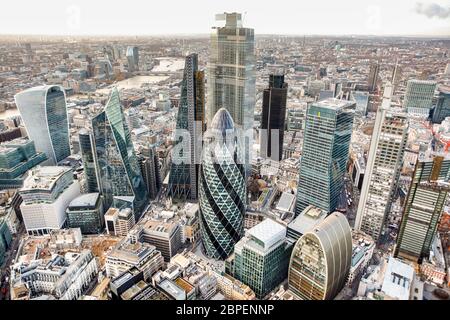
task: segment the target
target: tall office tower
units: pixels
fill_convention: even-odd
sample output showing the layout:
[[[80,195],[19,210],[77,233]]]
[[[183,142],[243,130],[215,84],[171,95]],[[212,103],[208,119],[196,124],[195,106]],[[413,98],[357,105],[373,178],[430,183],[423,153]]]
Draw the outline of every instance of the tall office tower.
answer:
[[[114,197],[130,196],[134,198],[133,202],[135,210],[135,215],[138,217],[147,203],[148,199],[147,191],[142,177],[138,160],[136,156],[128,127],[124,115],[122,106],[119,99],[119,93],[115,87],[112,92],[110,97],[103,111],[101,112],[92,119],[94,149],[99,173],[99,190],[105,200],[105,209],[109,208]]]
[[[86,129],[82,128],[79,132],[79,142],[82,160],[84,170],[85,186],[85,191],[88,193],[92,193],[99,192],[99,179],[100,181],[97,159],[96,159],[94,139],[93,134]]]
[[[183,81],[181,87],[181,94],[178,112],[175,136],[176,145],[173,150],[171,169],[169,179],[169,186],[168,191],[171,196],[178,199],[190,199],[194,200],[198,198],[198,182],[199,166],[201,158],[202,138],[205,127],[204,118],[205,114],[204,77],[204,71],[198,71],[198,58],[197,54],[191,54],[186,57]]]
[[[309,105],[307,111],[302,155],[300,164],[298,190],[297,194],[296,215],[300,214],[307,206],[312,205],[328,212],[333,212],[337,207],[343,184],[349,150],[356,103],[332,98]]]
[[[214,27],[211,36],[211,42],[210,57],[208,67],[208,95],[207,122],[209,127],[216,112],[223,107],[227,109],[231,115],[239,138],[238,143],[242,145],[243,154],[239,161],[245,163],[246,172],[249,172],[252,155],[252,144],[255,98],[256,60],[254,46],[254,29],[244,28],[242,24],[241,13],[225,13],[216,15],[216,21],[225,21],[225,25],[221,27]]]
[[[408,119],[406,114],[400,110],[394,110],[390,108],[392,86],[389,84],[385,89],[382,105],[378,108],[373,132],[359,201],[357,214],[355,222],[355,229],[360,230],[370,235],[376,241],[378,241],[382,231],[386,217],[390,211],[393,200],[397,189],[398,181],[402,167],[405,148],[408,136]]]
[[[154,200],[157,196],[161,188],[162,184],[160,171],[159,164],[159,158],[155,149],[152,145],[151,147],[144,147],[140,149],[140,155],[139,153],[138,158],[140,165],[141,171],[148,194],[150,199]]]
[[[128,63],[128,70],[131,72],[140,70],[139,69],[139,58],[138,47],[134,46],[130,46],[128,47],[127,48],[126,55]]]
[[[395,250],[395,257],[399,256],[416,262],[429,255],[431,245],[436,235],[437,229],[450,188],[449,180],[450,178],[450,159],[446,153],[445,159],[443,156],[435,156],[432,158],[428,155],[421,155],[417,161],[410,188],[407,197],[403,215],[397,239],[397,244]]]
[[[434,123],[441,123],[446,117],[450,117],[450,86],[439,86],[438,90],[439,92],[437,103],[433,114],[432,121]]]
[[[296,243],[292,252],[288,274],[288,287],[290,292],[299,299],[304,300],[331,300],[341,291],[345,284],[350,270],[352,257],[352,240],[351,229],[345,216],[338,212],[334,212],[313,229],[302,236]]]
[[[210,257],[218,259],[225,259],[233,252],[234,246],[241,238],[244,232],[244,220],[246,197],[246,187],[244,165],[237,162],[239,145],[235,136],[234,124],[230,114],[226,109],[222,108],[216,114],[209,126],[207,141],[205,141],[200,172],[199,200],[200,210],[200,224],[201,236],[206,253]]]
[[[284,75],[270,75],[269,80],[269,88],[264,89],[263,98],[261,127],[260,144],[261,151],[260,152],[261,156],[265,158],[269,158],[275,161],[281,161],[283,153],[283,142],[285,123],[287,94],[288,84],[284,82]]]
[[[33,235],[42,235],[47,234],[52,230],[62,228],[66,221],[66,215],[65,210],[71,201],[80,195],[80,187],[78,181],[74,180],[71,167],[44,166],[46,167],[37,167],[29,171],[29,176],[25,179],[23,187],[19,191],[23,201],[20,207],[27,232]]]
[[[62,87],[51,85],[46,85],[28,89],[15,95],[15,101],[27,130],[29,138],[35,142],[36,150],[44,152],[49,159],[43,164],[48,165],[55,165],[70,155],[69,128],[66,105],[65,93]]]
[[[408,80],[404,101],[402,106],[407,110],[408,114],[413,114],[426,117],[429,115],[436,86],[436,82],[432,81],[420,80]]]
[[[377,84],[379,76],[380,67],[379,62],[375,62],[377,63],[371,64],[369,73],[368,82],[368,87],[370,92],[375,92],[377,88]]]
[[[258,299],[262,299],[286,278],[288,268],[290,251],[285,239],[286,233],[286,227],[268,218],[246,232],[246,236],[235,245],[232,272],[232,276],[246,284],[254,291]]]

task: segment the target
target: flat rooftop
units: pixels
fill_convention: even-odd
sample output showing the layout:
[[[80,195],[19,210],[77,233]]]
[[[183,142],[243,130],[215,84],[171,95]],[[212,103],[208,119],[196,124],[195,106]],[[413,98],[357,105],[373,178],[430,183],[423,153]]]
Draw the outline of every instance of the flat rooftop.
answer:
[[[341,110],[355,105],[355,102],[344,100],[333,98],[329,98],[312,104],[314,106],[331,109],[334,110]]]
[[[54,166],[41,166],[43,167],[38,166],[29,171],[29,176],[25,179],[23,187],[21,190],[22,191],[34,189],[45,189],[50,190],[56,181],[62,176],[66,173],[72,170],[70,167]]]
[[[263,221],[247,231],[250,236],[258,240],[263,243],[265,249],[270,248],[273,244],[277,243],[285,237],[286,233],[286,227],[280,224],[269,218],[268,218]]]
[[[382,287],[382,291],[389,296],[401,300],[409,300],[410,290],[414,276],[414,269],[413,267],[398,260],[392,257],[390,257],[385,273]]]
[[[144,232],[154,232],[161,233],[172,234],[175,229],[178,225],[175,221],[169,221],[169,222],[153,220],[148,220],[144,225]]]
[[[323,210],[313,206],[309,206],[303,210],[290,224],[289,222],[288,228],[293,230],[303,235],[304,234],[310,231],[317,225],[323,221],[327,216],[327,212]]]
[[[84,208],[88,208],[95,209],[98,200],[101,194],[97,193],[89,193],[87,194],[83,194],[80,196],[71,201],[69,205],[69,209]]]

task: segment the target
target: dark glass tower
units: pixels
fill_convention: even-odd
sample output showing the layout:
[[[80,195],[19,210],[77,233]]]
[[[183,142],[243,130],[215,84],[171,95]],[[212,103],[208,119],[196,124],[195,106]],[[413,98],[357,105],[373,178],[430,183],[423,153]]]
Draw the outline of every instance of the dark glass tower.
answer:
[[[222,107],[212,120],[209,133],[211,136],[207,138],[203,152],[202,163],[200,171],[199,203],[200,207],[200,224],[201,236],[206,253],[209,257],[217,259],[225,259],[233,252],[234,246],[241,238],[244,232],[244,222],[246,191],[244,165],[237,162],[239,150],[233,121],[230,114],[226,109]]]
[[[440,86],[438,89],[439,93],[435,109],[434,110],[432,120],[433,123],[441,123],[446,117],[450,117],[450,87],[448,86]]]
[[[375,92],[377,88],[378,77],[379,77],[380,66],[378,62],[376,62],[370,66],[370,69],[368,81],[368,87],[370,92]]]
[[[198,196],[198,176],[202,143],[202,138],[205,127],[205,122],[204,75],[203,71],[198,71],[198,59],[197,54],[191,54],[186,57],[183,81],[181,87],[181,97],[178,112],[175,136],[176,143],[172,155],[172,162],[169,180],[169,194],[174,198],[195,200]]]
[[[150,199],[154,200],[157,196],[160,190],[162,185],[161,181],[161,177],[159,165],[159,158],[154,147],[144,147],[140,149],[140,153],[138,156],[142,174]]]
[[[84,170],[85,179],[86,183],[86,192],[89,193],[99,192],[99,186],[98,179],[99,181],[97,163],[95,156],[93,137],[92,133],[85,129],[81,129],[79,132],[79,140],[80,148]]]
[[[355,108],[355,103],[337,99],[332,98],[308,105],[302,155],[300,165],[298,189],[297,196],[296,215],[300,214],[308,205],[313,205],[330,213],[336,209],[344,181],[344,175],[348,158]]]
[[[148,194],[141,173],[139,164],[133,146],[129,130],[125,118],[117,89],[113,89],[110,99],[102,112],[92,119],[92,124],[95,148],[99,171],[100,181],[100,191],[105,198],[106,210],[112,203],[113,197],[134,197],[134,202],[135,214],[139,217],[148,201]]]
[[[262,157],[271,159],[275,161],[281,161],[283,153],[283,142],[285,123],[287,94],[288,84],[284,82],[284,75],[270,75],[269,80],[269,88],[265,89],[263,95],[261,130],[260,143],[260,152]]]

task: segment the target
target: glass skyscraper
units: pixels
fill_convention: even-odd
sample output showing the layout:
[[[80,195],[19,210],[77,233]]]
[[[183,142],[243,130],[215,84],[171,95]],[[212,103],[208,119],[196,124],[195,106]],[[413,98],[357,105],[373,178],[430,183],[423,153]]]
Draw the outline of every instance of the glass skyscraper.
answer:
[[[403,107],[407,110],[408,114],[412,114],[425,117],[429,116],[433,98],[436,87],[436,81],[418,80],[413,79],[408,81],[404,100]]]
[[[141,173],[139,164],[133,146],[129,130],[125,118],[117,89],[113,89],[110,97],[103,111],[92,119],[92,124],[96,157],[97,158],[100,181],[100,191],[105,200],[105,210],[110,206],[114,197],[134,197],[134,202],[135,214],[139,217],[148,201],[148,194]]]
[[[134,46],[131,46],[127,47],[126,55],[128,63],[128,71],[131,72],[139,70],[139,54],[138,47]]]
[[[432,119],[433,123],[441,123],[446,117],[450,117],[450,86],[440,86],[438,89],[439,93],[435,109],[434,110]]]
[[[269,88],[264,89],[263,96],[262,114],[260,138],[260,153],[262,157],[271,159],[274,161],[281,161],[283,153],[284,130],[285,124],[286,108],[288,84],[284,82],[284,75],[269,75]]]
[[[94,150],[94,142],[92,133],[85,129],[81,129],[79,132],[79,141],[84,171],[86,191],[89,193],[99,192],[99,174],[97,166],[96,156]]]
[[[200,174],[199,199],[200,211],[200,224],[201,236],[206,253],[210,257],[218,259],[225,259],[233,252],[234,246],[241,238],[244,232],[244,220],[246,196],[246,188],[244,166],[236,162],[238,155],[238,145],[233,122],[230,113],[222,107],[217,113],[210,124],[210,136],[206,138],[202,159]]]
[[[300,214],[307,206],[312,205],[328,212],[333,212],[337,207],[343,185],[349,151],[355,108],[356,103],[337,99],[332,98],[314,103],[308,106],[307,112],[302,155],[300,165],[298,189],[297,194],[296,215]]]
[[[438,224],[441,218],[450,190],[450,157],[447,155],[425,155],[421,154],[417,162],[410,188],[407,196],[395,250],[395,257],[399,256],[405,259],[417,262],[423,258],[429,256],[431,245],[436,235]]]
[[[242,24],[241,14],[237,13],[226,13],[216,15],[216,21],[225,21],[224,27],[214,27],[211,36],[211,44],[208,68],[208,99],[207,116],[208,128],[216,112],[222,107],[228,110],[234,122],[239,137],[238,142],[243,145],[243,160],[248,168],[251,160],[252,142],[252,132],[254,115],[255,97],[255,74],[256,62],[254,46],[254,30],[250,28],[244,28]]]
[[[49,159],[43,164],[48,165],[54,165],[61,161],[70,155],[69,129],[66,104],[65,93],[61,86],[47,85],[28,89],[19,93],[15,96],[15,100],[28,133],[29,138],[35,142],[37,151],[43,151]]]
[[[288,286],[290,291],[298,298],[302,300],[332,300],[341,291],[345,284],[350,270],[352,257],[352,240],[351,229],[345,216],[338,212],[334,212],[310,231],[306,233],[297,241],[292,252],[289,268],[288,277]]]
[[[191,54],[186,57],[184,73],[181,89],[181,95],[177,118],[175,137],[176,144],[173,150],[171,169],[169,179],[169,195],[175,198],[188,199],[197,199],[198,195],[198,174],[201,154],[202,140],[203,134],[205,127],[205,120],[204,75],[203,71],[198,71],[198,59],[197,54]]]

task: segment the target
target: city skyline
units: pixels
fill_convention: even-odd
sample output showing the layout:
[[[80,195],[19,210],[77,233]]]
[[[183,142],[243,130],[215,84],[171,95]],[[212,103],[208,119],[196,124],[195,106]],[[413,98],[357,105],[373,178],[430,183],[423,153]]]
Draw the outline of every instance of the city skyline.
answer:
[[[226,4],[204,0],[200,0],[195,7],[183,1],[171,0],[149,5],[133,0],[128,1],[126,6],[104,6],[100,3],[81,0],[47,10],[51,3],[47,0],[36,3],[19,0],[3,4],[4,9],[0,13],[0,35],[94,35],[125,36],[201,34],[208,34],[214,24],[214,14],[220,12],[242,12],[244,24],[252,28],[259,34],[302,35],[369,35],[392,36],[396,35],[413,36],[450,36],[449,22],[450,18],[450,1],[446,0],[397,1],[379,0],[368,3],[352,0],[346,0],[335,3],[322,0],[302,4],[283,0],[274,6],[268,1],[244,1],[230,0]],[[340,23],[325,23],[334,20]],[[271,10],[261,10],[270,7]],[[205,17],[200,19],[191,17]]]
[[[0,23],[19,33],[34,25],[33,31],[102,33],[128,32],[128,37],[61,36],[55,37],[0,36],[0,282],[0,300],[175,300],[184,305],[177,308],[176,315],[219,314],[219,308],[189,306],[188,300],[220,301],[227,315],[265,314],[263,308],[277,308],[276,300],[450,300],[450,40],[373,36],[275,36],[266,33],[287,32],[380,33],[435,30],[445,25],[450,15],[450,0],[418,2],[375,0],[369,4],[351,0],[336,2],[242,1],[168,1],[150,5],[130,0],[121,6],[92,3],[82,0],[58,6],[47,0],[21,7],[22,0],[7,5],[9,17]],[[227,304],[226,300],[268,300],[262,303]],[[148,30],[167,34],[163,37],[138,37]],[[181,29],[187,37],[167,36]],[[195,30],[211,33],[200,38]]]

